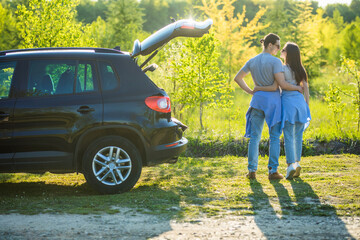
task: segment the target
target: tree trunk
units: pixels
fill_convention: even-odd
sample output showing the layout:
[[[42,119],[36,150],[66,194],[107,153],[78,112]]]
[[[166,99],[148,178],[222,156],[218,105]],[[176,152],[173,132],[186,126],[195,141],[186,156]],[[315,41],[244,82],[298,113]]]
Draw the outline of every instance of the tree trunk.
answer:
[[[358,112],[358,123],[357,132],[359,132],[360,124],[360,80],[358,79],[357,78],[358,88],[358,94],[357,98]]]
[[[203,104],[200,100],[200,123],[201,131],[203,131],[203,124],[202,120],[203,108]]]

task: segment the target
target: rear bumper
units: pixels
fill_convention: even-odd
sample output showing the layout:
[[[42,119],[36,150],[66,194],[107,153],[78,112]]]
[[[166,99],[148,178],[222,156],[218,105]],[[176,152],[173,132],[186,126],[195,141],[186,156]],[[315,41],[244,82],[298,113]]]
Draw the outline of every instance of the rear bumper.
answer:
[[[147,162],[148,166],[151,166],[163,163],[174,163],[180,154],[184,152],[186,149],[188,141],[185,137],[184,137],[179,140],[175,142],[162,145],[159,145],[154,147],[149,151],[148,160]]]

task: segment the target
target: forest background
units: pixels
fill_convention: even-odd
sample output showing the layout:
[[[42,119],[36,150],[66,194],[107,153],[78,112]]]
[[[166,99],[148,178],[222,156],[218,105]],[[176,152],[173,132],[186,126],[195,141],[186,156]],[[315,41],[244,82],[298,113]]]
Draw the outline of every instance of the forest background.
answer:
[[[190,127],[184,134],[190,139],[189,149],[186,154],[190,156],[239,155],[246,155],[245,116],[251,97],[242,91],[232,80],[237,72],[246,61],[262,51],[260,39],[270,32],[278,34],[281,38],[282,47],[287,41],[295,42],[300,46],[303,63],[309,76],[310,94],[311,124],[304,134],[304,155],[347,152],[360,154],[360,4],[360,0],[352,0],[351,5],[339,4],[330,4],[323,8],[315,1],[277,0],[97,0],[0,0],[0,50],[45,47],[98,47],[113,48],[120,45],[121,50],[131,52],[133,43],[137,38],[141,41],[164,26],[171,23],[171,19],[191,18],[200,22],[210,17],[215,22],[209,34],[199,39],[178,38],[169,42],[151,62],[160,66],[156,71],[147,75],[159,86],[165,89],[171,98],[172,114]],[[268,145],[268,128],[264,126],[261,154],[266,154]],[[245,79],[252,88],[251,75]],[[140,57],[139,62],[143,62],[146,57]]]

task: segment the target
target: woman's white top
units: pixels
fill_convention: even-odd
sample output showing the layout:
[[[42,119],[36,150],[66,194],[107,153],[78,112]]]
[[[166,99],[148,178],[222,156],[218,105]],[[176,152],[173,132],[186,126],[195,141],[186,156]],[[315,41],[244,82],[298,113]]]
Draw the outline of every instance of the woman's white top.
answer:
[[[297,85],[296,78],[295,79],[295,74],[291,69],[289,65],[284,65],[283,67],[284,69],[285,81],[293,85]]]

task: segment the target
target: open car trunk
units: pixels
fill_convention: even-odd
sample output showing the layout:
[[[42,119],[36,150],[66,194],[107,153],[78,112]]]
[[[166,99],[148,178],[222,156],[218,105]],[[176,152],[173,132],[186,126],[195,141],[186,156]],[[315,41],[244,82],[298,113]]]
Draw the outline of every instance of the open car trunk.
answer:
[[[185,20],[180,20],[170,24],[159,30],[150,36],[140,43],[140,40],[135,40],[133,48],[131,55],[133,58],[139,55],[145,56],[152,53],[172,39],[178,37],[201,37],[208,32],[214,22],[210,19],[205,20],[207,21],[202,22],[198,22],[188,19],[183,19]]]

